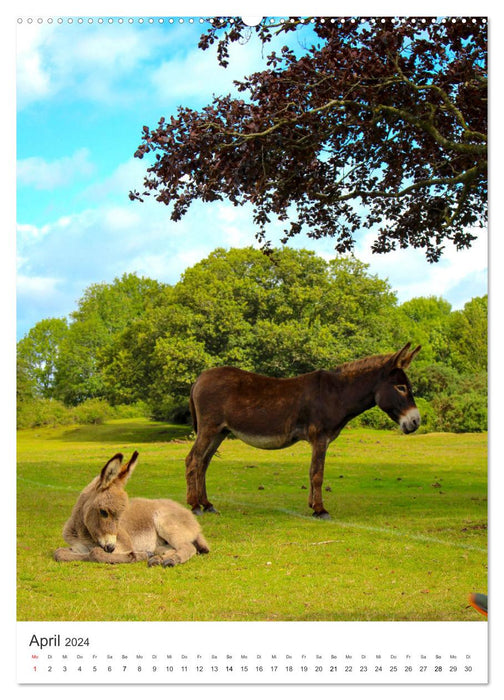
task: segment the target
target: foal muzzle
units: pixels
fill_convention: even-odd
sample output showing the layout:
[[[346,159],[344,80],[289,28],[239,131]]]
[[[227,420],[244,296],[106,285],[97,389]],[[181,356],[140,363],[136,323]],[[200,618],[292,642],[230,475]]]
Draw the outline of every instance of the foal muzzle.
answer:
[[[115,549],[116,545],[116,539],[117,539],[115,535],[108,535],[99,539],[98,544],[102,547],[104,551],[108,553],[112,553]]]

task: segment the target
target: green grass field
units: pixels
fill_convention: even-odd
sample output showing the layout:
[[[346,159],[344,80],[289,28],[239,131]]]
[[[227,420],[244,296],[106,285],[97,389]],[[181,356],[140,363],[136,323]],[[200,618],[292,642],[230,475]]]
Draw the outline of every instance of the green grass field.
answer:
[[[425,434],[405,436],[397,432],[348,429],[329,447],[324,484],[325,505],[333,517],[330,521],[313,520],[308,504],[309,445],[301,443],[281,451],[260,451],[235,440],[226,440],[207,471],[208,494],[221,515],[205,514],[200,520],[212,551],[173,569],[148,568],[144,562],[128,565],[54,562],[52,552],[64,543],[61,532],[79,493],[112,455],[121,450],[127,458],[137,448],[141,459],[128,486],[129,496],[168,497],[185,503],[184,459],[190,448],[189,428],[136,419],[111,422],[105,425],[26,430],[18,432],[18,611],[17,620],[426,620],[473,620],[479,617],[467,603],[468,592],[487,592],[487,435],[475,434]]]

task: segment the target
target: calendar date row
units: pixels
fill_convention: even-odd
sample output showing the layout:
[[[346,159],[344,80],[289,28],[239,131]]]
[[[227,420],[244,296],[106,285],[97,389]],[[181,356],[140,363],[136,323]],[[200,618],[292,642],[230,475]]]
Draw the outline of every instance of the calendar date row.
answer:
[[[304,664],[270,665],[261,664],[257,665],[204,665],[198,664],[194,665],[132,664],[105,664],[88,665],[82,664],[77,665],[69,664],[34,665],[31,671],[45,673],[66,673],[70,672],[87,673],[158,673],[179,674],[177,673],[226,674],[234,673],[245,674],[271,674],[284,673],[288,674],[305,673],[355,674],[438,673],[470,673],[474,670],[471,664],[430,665],[424,664],[408,664],[404,665],[394,664],[348,664],[308,665]]]

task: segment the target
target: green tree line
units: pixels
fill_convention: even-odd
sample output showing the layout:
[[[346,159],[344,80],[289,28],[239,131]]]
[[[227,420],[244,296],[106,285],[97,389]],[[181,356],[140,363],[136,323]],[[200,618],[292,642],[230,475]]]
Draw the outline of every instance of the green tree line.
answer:
[[[368,266],[354,257],[339,257],[328,261],[307,250],[277,249],[270,256],[253,248],[218,250],[185,271],[178,284],[170,285],[128,273],[110,283],[94,284],[87,289],[68,319],[51,318],[40,321],[18,342],[18,428],[52,423],[101,421],[108,416],[144,414],[158,420],[187,421],[189,388],[203,369],[218,365],[232,365],[273,376],[290,376],[318,368],[330,368],[358,357],[394,351],[408,340],[423,347],[409,373],[426,430],[457,431],[481,431],[487,428],[487,296],[474,298],[461,310],[453,310],[446,299],[420,296],[400,305],[388,282],[368,272]],[[358,419],[362,423],[383,429],[394,426],[386,416],[375,408]]]

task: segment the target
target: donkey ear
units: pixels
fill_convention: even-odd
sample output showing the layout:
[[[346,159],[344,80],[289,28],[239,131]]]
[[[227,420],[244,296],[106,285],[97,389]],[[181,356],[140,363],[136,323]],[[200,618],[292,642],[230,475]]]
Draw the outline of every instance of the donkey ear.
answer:
[[[408,354],[409,349],[412,343],[408,342],[405,346],[391,357],[390,361],[393,368],[401,368],[404,366],[403,364]]]
[[[124,485],[133,472],[138,461],[139,452],[135,451],[129,461],[124,465],[121,468],[117,478],[121,480]]]
[[[418,345],[409,355],[407,359],[407,365],[405,365],[406,369],[410,365],[415,356],[418,354],[421,349],[421,345]]]
[[[110,486],[118,477],[121,471],[121,467],[123,459],[123,454],[118,453],[108,461],[101,471],[98,487],[100,490],[104,490],[110,487]]]
[[[411,347],[411,343],[409,342],[399,351],[391,358],[392,366],[395,368],[407,369],[416,355],[417,355],[421,348],[420,344],[411,352],[409,352],[409,348]]]

